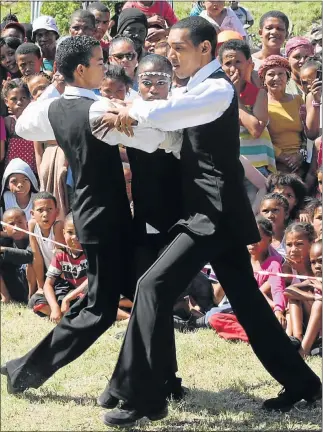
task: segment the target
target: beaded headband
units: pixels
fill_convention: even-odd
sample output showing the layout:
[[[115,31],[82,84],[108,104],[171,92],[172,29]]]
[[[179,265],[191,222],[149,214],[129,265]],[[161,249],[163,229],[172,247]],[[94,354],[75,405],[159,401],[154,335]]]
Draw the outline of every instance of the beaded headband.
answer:
[[[163,72],[143,72],[138,75],[139,77],[146,76],[162,76],[166,77],[170,79],[172,78],[170,74]]]

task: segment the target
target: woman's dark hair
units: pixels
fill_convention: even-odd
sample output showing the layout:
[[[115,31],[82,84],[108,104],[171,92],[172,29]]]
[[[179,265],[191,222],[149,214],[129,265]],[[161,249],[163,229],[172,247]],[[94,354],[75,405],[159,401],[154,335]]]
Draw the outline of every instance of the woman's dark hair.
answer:
[[[90,59],[92,58],[92,51],[94,47],[100,46],[100,42],[93,38],[92,37],[83,35],[83,36],[70,37],[66,39],[61,42],[57,49],[55,58],[57,65],[57,69],[63,76],[67,83],[70,83],[74,81],[74,73],[78,65],[83,65],[88,67],[90,63]]]
[[[310,217],[311,221],[313,221],[315,212],[319,207],[322,207],[322,201],[316,198],[314,198],[306,205],[305,210],[308,214]]]
[[[131,86],[133,83],[132,79],[127,75],[124,68],[118,65],[108,65],[107,69],[105,73],[105,79],[107,78],[117,80],[121,82],[127,87]]]
[[[259,214],[256,218],[256,222],[257,224],[262,230],[266,236],[271,237],[273,236],[273,227],[271,221],[264,217],[260,215]]]
[[[277,188],[290,187],[294,191],[296,199],[297,199],[297,203],[291,213],[290,216],[291,219],[295,219],[299,210],[303,208],[304,204],[304,200],[307,192],[306,187],[304,183],[300,177],[296,174],[290,173],[292,174],[284,174],[278,173],[280,174],[270,174],[266,181],[266,186],[267,192],[273,192]]]
[[[249,45],[244,41],[236,39],[232,39],[232,40],[227,41],[222,44],[219,50],[219,55],[220,61],[222,64],[223,58],[223,53],[230,50],[233,51],[238,51],[242,53],[248,61],[251,57],[251,53]]]
[[[270,193],[266,195],[265,195],[261,201],[260,207],[262,205],[264,201],[271,200],[277,201],[283,208],[286,215],[288,215],[289,211],[289,205],[288,201],[282,194],[276,193]]]
[[[217,41],[217,34],[214,26],[202,17],[198,16],[190,16],[179,21],[172,26],[172,29],[187,29],[189,32],[191,40],[194,46],[198,46],[201,43],[205,41],[209,41],[211,45],[212,49],[212,54],[214,57]]]
[[[27,86],[23,80],[19,78],[17,78],[7,81],[5,81],[2,86],[2,91],[1,96],[2,94],[3,99],[7,99],[8,95],[10,91],[17,88],[19,89],[23,89],[26,93],[26,94],[30,99],[30,94]]]
[[[0,47],[5,46],[7,46],[12,49],[16,51],[18,47],[22,44],[21,40],[19,38],[11,37],[0,37]]]
[[[285,235],[286,236],[290,233],[301,233],[305,235],[308,239],[309,242],[311,243],[315,240],[316,236],[313,226],[309,223],[300,222],[296,222],[291,224],[286,228]]]
[[[138,66],[138,73],[142,73],[143,70],[146,65],[152,65],[157,69],[155,70],[160,69],[165,72],[172,76],[173,72],[172,66],[170,62],[166,57],[156,54],[150,54],[143,57]]]
[[[275,10],[274,10],[266,12],[264,15],[262,15],[260,19],[259,27],[261,30],[264,26],[266,20],[270,18],[275,18],[279,19],[284,22],[287,33],[289,29],[289,20],[288,18],[283,12]]]
[[[49,75],[42,71],[40,71],[40,72],[29,75],[22,78],[25,83],[27,84],[33,79],[36,77],[42,77],[46,78],[46,79],[49,83],[49,85],[52,81],[52,79]]]

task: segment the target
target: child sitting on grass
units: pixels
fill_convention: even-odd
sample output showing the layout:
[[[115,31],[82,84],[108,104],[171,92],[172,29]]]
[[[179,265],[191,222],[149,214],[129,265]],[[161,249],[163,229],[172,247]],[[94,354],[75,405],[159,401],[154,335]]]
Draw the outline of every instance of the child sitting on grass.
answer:
[[[32,274],[28,269],[33,260],[33,254],[29,246],[29,241],[28,234],[16,229],[16,227],[24,230],[28,229],[25,213],[19,208],[11,208],[5,212],[2,219],[8,225],[4,225],[3,229],[7,236],[7,238],[1,240],[0,247],[0,280],[1,302],[6,303],[13,301],[27,303],[30,294],[31,294],[36,282]]]
[[[49,316],[51,321],[58,323],[64,314],[77,299],[83,295],[87,285],[87,277],[86,273],[87,265],[87,261],[81,246],[76,236],[74,223],[72,215],[70,213],[65,219],[63,232],[65,241],[67,245],[65,249],[59,249],[54,255],[47,271],[45,284],[42,291],[39,289],[32,297],[29,302],[29,306],[37,314]]]
[[[322,330],[322,281],[316,280],[308,280],[295,284],[287,288],[285,294],[291,304],[291,317],[295,334],[294,336],[299,340],[299,353],[303,356],[309,355],[316,340]],[[322,278],[322,240],[312,244],[310,251],[310,260],[312,273],[316,277]],[[308,320],[304,336],[303,335],[303,329],[304,315],[307,315]],[[313,351],[312,354],[322,353],[322,344],[321,349]]]

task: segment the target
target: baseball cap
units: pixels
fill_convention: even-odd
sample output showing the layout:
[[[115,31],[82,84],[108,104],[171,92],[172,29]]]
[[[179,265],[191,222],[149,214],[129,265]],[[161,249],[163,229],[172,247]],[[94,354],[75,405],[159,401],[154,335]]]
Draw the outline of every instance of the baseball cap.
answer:
[[[35,36],[35,34],[38,30],[43,29],[54,32],[58,35],[56,36],[59,37],[59,33],[56,21],[53,17],[49,16],[41,16],[37,18],[36,18],[33,23],[33,39]]]

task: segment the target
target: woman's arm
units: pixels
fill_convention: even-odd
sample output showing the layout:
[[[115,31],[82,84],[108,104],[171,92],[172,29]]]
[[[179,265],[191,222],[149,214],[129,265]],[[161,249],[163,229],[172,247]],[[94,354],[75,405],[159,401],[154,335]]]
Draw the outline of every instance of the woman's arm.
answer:
[[[248,112],[244,104],[239,100],[239,115],[241,124],[245,127],[254,138],[259,138],[261,135],[268,122],[268,99],[267,94],[264,89],[260,89],[258,93],[255,105],[254,104],[252,115]]]
[[[314,79],[314,81],[311,88],[311,92],[307,95],[306,102],[306,134],[309,139],[315,140],[319,136],[320,130],[320,123],[321,91],[321,87],[322,83]]]
[[[44,147],[43,143],[38,141],[34,141],[34,149],[36,161],[37,171],[39,178],[40,176],[40,166],[41,164],[44,151]]]

